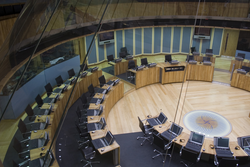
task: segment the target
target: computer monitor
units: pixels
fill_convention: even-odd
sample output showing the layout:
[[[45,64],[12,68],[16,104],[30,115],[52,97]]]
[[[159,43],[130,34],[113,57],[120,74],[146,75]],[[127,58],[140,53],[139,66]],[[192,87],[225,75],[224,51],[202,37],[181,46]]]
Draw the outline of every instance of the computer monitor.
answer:
[[[165,62],[171,62],[172,60],[172,56],[170,55],[165,55]]]
[[[229,138],[223,137],[217,137],[219,138],[215,138],[215,144],[217,148],[229,148]]]
[[[158,119],[161,123],[161,124],[165,123],[165,122],[167,119],[167,117],[161,112],[159,116],[158,115]]]
[[[241,69],[246,70],[244,71],[249,72],[250,71],[250,67],[244,66],[242,66]]]
[[[75,74],[73,67],[72,69],[71,69],[68,71],[69,77],[70,78],[76,75]]]
[[[191,132],[190,139],[191,142],[198,144],[202,144],[204,139],[204,135],[194,132]]]
[[[109,145],[110,145],[114,142],[114,138],[111,132],[109,131],[108,131],[105,137],[106,140]]]
[[[241,139],[244,140],[242,142],[242,146],[245,147],[250,147],[250,136],[249,138],[245,138]]]
[[[182,129],[181,127],[174,123],[173,122],[170,128],[171,131],[177,135],[179,135],[181,133]]]

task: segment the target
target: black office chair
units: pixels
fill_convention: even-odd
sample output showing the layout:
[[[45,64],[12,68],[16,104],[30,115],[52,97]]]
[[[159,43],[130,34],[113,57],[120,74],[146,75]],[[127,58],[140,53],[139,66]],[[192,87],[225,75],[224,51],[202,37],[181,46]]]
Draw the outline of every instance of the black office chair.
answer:
[[[213,53],[213,49],[206,49],[206,52],[204,53]]]
[[[147,58],[142,58],[141,61],[141,65],[148,65],[148,63]]]
[[[192,55],[187,55],[187,62],[191,61],[189,60],[194,60],[194,56]]]
[[[89,134],[86,126],[80,126],[78,122],[76,121],[75,120],[75,125],[77,129],[77,130],[79,133],[80,137],[85,137],[89,135],[87,134]]]
[[[44,104],[42,103],[44,103],[40,95],[38,94],[35,99],[36,102],[39,108],[40,107]]]
[[[191,53],[196,52],[196,48],[194,47],[189,48],[191,49]]]
[[[82,103],[83,110],[84,110],[88,109],[89,105],[88,99],[87,98],[85,94],[81,94],[83,95],[80,97],[80,99]]]
[[[120,50],[119,55],[120,58],[125,58],[128,54],[129,56],[129,54],[126,47],[122,47]]]
[[[171,146],[172,145],[172,141],[171,143],[169,142],[168,142],[160,137],[159,134],[154,134],[153,132],[153,144],[157,146],[162,150],[160,151],[156,149],[154,149],[154,153],[155,152],[159,153],[151,158],[154,159],[156,157],[161,156],[163,161],[164,164],[165,162],[165,157],[167,156],[171,157],[171,154],[167,154],[167,153]]]
[[[170,55],[165,55],[165,62],[171,62],[172,60],[172,56]]]
[[[82,114],[82,113],[79,107],[77,107],[76,113],[78,117],[79,122],[80,124],[78,125],[82,125],[87,124],[87,116],[86,118],[87,114]]]
[[[206,61],[210,61],[210,57],[203,57],[203,62]]]
[[[192,165],[196,163],[200,160],[200,155],[202,155],[198,152],[197,152],[187,149],[186,149],[183,145],[180,151],[180,156],[182,160],[185,160],[185,163],[184,161],[180,161],[180,163],[184,164],[187,167]]]
[[[75,74],[73,67],[72,70],[71,68],[68,72],[69,76],[69,78],[71,78],[76,75]]]
[[[62,85],[64,82],[60,74],[56,79],[55,77],[56,82],[58,87]]]
[[[108,61],[109,63],[109,61],[113,61],[114,59],[113,55],[108,55],[107,57]]]
[[[237,167],[239,162],[239,159],[229,158],[223,158],[220,160],[215,165],[218,167]]]
[[[98,161],[92,161],[95,157],[96,153],[93,147],[86,147],[82,149],[81,150],[81,151],[85,159],[82,159],[81,162],[85,162],[88,163],[83,166],[84,167],[85,167],[89,165],[92,166],[93,163],[101,163]]]
[[[136,67],[135,62],[134,60],[129,60],[128,65],[128,69],[132,69]]]
[[[104,76],[105,75],[103,75],[99,77],[100,87],[102,87],[106,84],[106,80]]]
[[[52,94],[53,90],[53,89],[50,83],[49,83],[45,86],[46,92],[48,97]]]
[[[143,145],[146,140],[150,142],[152,145],[152,141],[149,139],[152,139],[152,130],[153,128],[149,125],[147,125],[143,124],[142,120],[138,117],[139,122],[139,126],[144,134],[144,135],[143,137],[139,136],[138,135],[137,140],[139,139],[143,139],[142,144],[141,142],[141,146]]]

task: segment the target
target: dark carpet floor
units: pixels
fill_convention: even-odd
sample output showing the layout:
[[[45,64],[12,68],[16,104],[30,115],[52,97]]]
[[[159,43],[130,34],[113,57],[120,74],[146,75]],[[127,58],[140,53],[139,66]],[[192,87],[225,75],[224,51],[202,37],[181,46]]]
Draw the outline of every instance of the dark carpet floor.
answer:
[[[142,132],[133,133],[116,135],[115,134],[115,138],[120,147],[120,163],[122,167],[153,167],[157,166],[161,167],[183,167],[183,164],[180,164],[179,147],[174,147],[172,158],[168,157],[166,159],[166,163],[163,165],[161,156],[154,159],[151,158],[157,153],[152,152],[157,147],[147,142],[142,146],[140,144],[142,140],[136,140],[137,136],[143,136]],[[78,149],[78,145],[77,141],[80,140],[79,134],[75,126],[75,122],[77,118],[75,111],[78,106],[82,107],[80,101],[76,101],[71,107],[68,112],[56,142],[56,157],[60,167],[67,167],[71,166],[78,167],[84,166],[85,162],[80,161],[84,158],[81,152],[82,151]],[[112,157],[112,153],[108,153],[103,155],[97,153],[95,161],[100,161],[100,164],[93,164],[93,167],[114,167]],[[194,167],[214,167],[213,160],[207,161],[202,160],[192,166]],[[238,165],[244,167],[250,167],[250,162],[246,163],[248,164]]]

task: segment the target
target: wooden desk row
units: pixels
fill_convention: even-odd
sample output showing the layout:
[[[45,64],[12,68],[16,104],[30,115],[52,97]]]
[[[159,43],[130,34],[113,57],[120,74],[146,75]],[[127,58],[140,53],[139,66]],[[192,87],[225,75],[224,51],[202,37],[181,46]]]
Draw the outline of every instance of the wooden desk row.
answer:
[[[108,63],[114,66],[114,74],[115,76],[119,75],[123,73],[126,73],[128,69],[128,62],[131,60],[128,60],[122,59],[122,61],[117,63],[111,62]],[[137,59],[133,59],[135,63],[136,66],[137,63]]]
[[[206,57],[204,56],[194,55],[194,60],[196,60],[198,62],[202,62],[203,61],[203,57]],[[210,61],[213,63],[215,63],[216,57],[210,57]]]
[[[124,84],[121,80],[117,85],[113,86],[111,89],[105,97],[105,99],[101,105],[103,105],[103,111],[101,115],[99,116],[88,116],[87,121],[88,119],[88,123],[100,122],[99,121],[102,116],[103,117],[104,117],[106,121],[108,118],[109,113],[112,108],[124,95]],[[119,144],[115,141],[114,140],[113,144],[102,148],[99,148],[98,151],[100,154],[104,154],[108,152],[113,151],[113,161],[114,165],[119,165],[120,163],[120,148]],[[91,132],[90,133],[91,138],[92,140],[100,138],[105,137],[107,131],[107,127],[105,130],[98,130]],[[92,103],[89,105],[89,109],[99,109],[100,105],[101,104],[97,105]],[[101,97],[99,96],[101,95],[97,94],[93,97],[96,98]],[[106,86],[101,87],[105,89],[109,86],[104,85]]]
[[[63,112],[72,90],[73,86],[74,85],[69,85],[66,91],[60,95],[56,103],[57,104],[54,104],[44,103],[41,109],[49,109],[51,105],[53,105],[53,109],[51,114],[46,116],[36,117],[35,122],[41,122],[46,119],[47,116],[50,117],[50,124],[46,129],[42,130],[32,131],[31,134],[31,139],[34,139],[43,138],[46,131],[47,133],[48,131],[50,140],[48,144],[44,148],[46,149],[42,150],[41,148],[32,149],[30,152],[30,159],[33,160],[39,158],[41,158],[41,155],[44,156],[46,152],[49,148],[51,144],[51,142],[55,134],[62,116]],[[71,96],[69,105],[68,105],[66,110],[67,112],[69,108],[84,92],[85,94],[88,90],[88,86],[92,83],[94,87],[95,86],[99,85],[99,82],[98,78],[102,75],[102,71],[98,69],[98,71],[92,73],[88,73],[88,75],[87,76],[83,78],[79,78],[76,84],[74,91]],[[52,151],[55,156],[55,144],[55,140],[52,147]],[[59,166],[56,159],[55,160],[52,166],[55,167]],[[57,94],[58,93],[52,93],[49,98],[55,98]],[[60,88],[64,88],[64,85],[61,85]]]
[[[170,83],[182,82],[187,80],[204,81],[212,82],[213,78],[214,70],[214,63],[210,66],[206,65],[203,65],[203,63],[193,64],[189,64],[186,66],[187,63],[183,62],[180,62],[180,63],[176,65],[172,65],[169,63],[158,63],[156,67],[146,68],[140,71],[131,70],[127,70],[130,72],[135,73],[135,79],[136,89],[140,88],[144,86],[156,83],[160,83],[159,82],[163,84]]]
[[[202,155],[204,158],[204,154],[207,154],[209,159],[210,156],[214,156],[215,154],[216,153],[214,148],[211,148],[214,144],[213,138],[205,138],[204,142],[200,151],[201,151],[203,155]],[[240,157],[247,157],[248,155],[238,144],[236,141],[230,141],[229,146],[232,152],[233,152],[233,156]],[[175,139],[173,139],[173,143],[177,144],[179,146],[185,146],[187,143],[189,139],[190,134],[185,132],[183,132]],[[155,126],[154,125],[154,129],[160,133],[162,133],[168,129],[170,128],[171,123],[167,121],[165,123],[160,126],[159,125]],[[239,149],[236,150],[235,148],[237,145]]]

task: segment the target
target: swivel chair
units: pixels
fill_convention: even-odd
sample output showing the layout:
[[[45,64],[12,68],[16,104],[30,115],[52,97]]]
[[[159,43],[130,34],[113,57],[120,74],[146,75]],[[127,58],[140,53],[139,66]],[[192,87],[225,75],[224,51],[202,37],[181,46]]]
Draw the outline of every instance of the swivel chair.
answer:
[[[137,140],[139,139],[143,139],[142,144],[141,142],[141,146],[143,145],[146,140],[150,142],[152,145],[152,141],[150,141],[150,138],[152,138],[152,130],[153,128],[149,125],[147,125],[143,124],[142,120],[138,117],[139,122],[139,126],[141,129],[144,135],[143,137],[139,136],[138,135]]]
[[[183,161],[179,162],[185,165],[187,167],[188,167],[196,163],[200,160],[201,152],[197,152],[187,149],[183,146],[182,147],[180,151],[180,155],[181,159],[185,160],[188,163],[186,163]]]
[[[203,62],[206,61],[210,61],[210,57],[203,57]]]
[[[135,69],[136,68],[135,61],[133,60],[129,60],[128,65],[128,69]],[[126,78],[129,79],[130,79],[131,82],[134,77],[134,73],[133,72],[131,76],[131,72],[130,71],[130,76]],[[126,74],[127,76],[127,73]]]
[[[129,55],[126,47],[122,47],[120,50],[119,55],[120,58],[124,58],[128,55]]]
[[[88,109],[89,105],[88,99],[87,98],[85,94],[83,94],[80,98],[82,104],[83,110],[84,110]]]
[[[148,65],[148,63],[147,58],[142,58],[141,61],[141,65]]]
[[[172,60],[172,56],[170,55],[165,55],[165,62],[171,62]]]
[[[13,147],[16,151],[18,154],[19,158],[24,159],[29,161],[29,154],[30,150],[22,148],[22,146],[20,142],[15,138],[14,137]]]
[[[88,90],[90,94],[89,97],[93,97],[95,93],[95,88],[94,90],[93,84],[91,84],[88,86]]]
[[[77,121],[75,121],[75,125],[77,129],[77,130],[79,133],[80,137],[84,137],[88,136],[89,133],[88,132],[87,127],[80,126]]]
[[[77,114],[80,125],[88,124],[87,123],[87,116],[86,118],[87,114],[82,114],[80,109],[81,108],[77,107],[76,114]]]
[[[163,163],[165,163],[165,157],[167,156],[171,157],[171,154],[167,154],[168,151],[172,145],[172,142],[168,142],[160,137],[159,135],[153,133],[153,144],[159,147],[162,151],[160,151],[156,149],[154,149],[154,153],[155,152],[159,153],[151,158],[154,159],[156,157],[161,156],[163,160]]]
[[[60,74],[56,79],[55,77],[56,82],[58,87],[62,85],[64,83],[62,78]]]
[[[106,80],[104,76],[105,75],[103,75],[99,77],[100,87],[102,87],[106,84]]]
[[[81,162],[85,162],[88,163],[83,166],[84,167],[85,167],[89,165],[92,166],[93,163],[101,163],[98,161],[92,161],[95,157],[96,153],[93,147],[84,147],[86,148],[82,148],[81,151],[85,159],[82,159]]]

